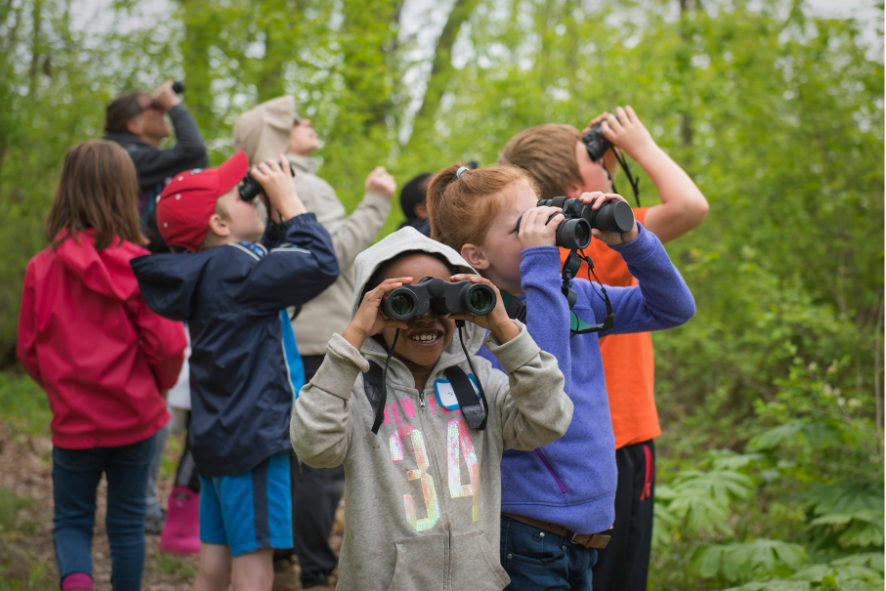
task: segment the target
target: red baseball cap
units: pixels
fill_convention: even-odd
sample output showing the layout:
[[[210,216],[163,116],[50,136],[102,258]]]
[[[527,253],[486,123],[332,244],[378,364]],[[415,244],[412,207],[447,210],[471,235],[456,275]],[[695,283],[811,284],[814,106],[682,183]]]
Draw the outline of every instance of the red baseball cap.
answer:
[[[241,182],[249,168],[248,159],[243,151],[239,151],[217,168],[191,170],[176,174],[157,199],[156,211],[158,229],[163,239],[169,246],[180,247],[195,252],[203,242],[208,231],[208,221],[216,209],[217,199]]]

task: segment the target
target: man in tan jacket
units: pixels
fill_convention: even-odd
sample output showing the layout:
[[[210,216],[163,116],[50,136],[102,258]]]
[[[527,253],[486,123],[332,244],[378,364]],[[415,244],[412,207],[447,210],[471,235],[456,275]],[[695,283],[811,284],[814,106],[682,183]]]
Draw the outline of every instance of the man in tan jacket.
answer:
[[[357,255],[371,245],[387,218],[397,184],[382,166],[372,170],[366,181],[366,195],[349,217],[331,185],[315,174],[316,163],[310,156],[320,145],[310,120],[298,116],[293,96],[282,96],[262,104],[238,117],[233,131],[234,149],[244,151],[252,164],[285,153],[294,171],[297,193],[306,207],[330,233],[341,271],[338,280],[318,297],[303,306],[292,325],[304,366],[305,382],[310,381],[322,362],[328,341],[334,333],[341,333],[348,326],[355,289],[353,264]],[[293,515],[294,551],[300,560],[302,588],[318,590],[334,588],[334,580],[329,577],[337,564],[337,558],[327,543],[344,485],[344,468],[314,469],[302,464],[293,471]],[[294,588],[290,559],[292,552],[275,553],[275,591]]]

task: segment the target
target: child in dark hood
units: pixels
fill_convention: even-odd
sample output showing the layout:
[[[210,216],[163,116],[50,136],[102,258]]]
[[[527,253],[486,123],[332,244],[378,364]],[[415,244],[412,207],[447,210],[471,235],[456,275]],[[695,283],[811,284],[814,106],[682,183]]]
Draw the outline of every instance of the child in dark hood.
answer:
[[[192,413],[188,439],[201,481],[200,516],[200,562],[196,588],[225,588],[231,580],[235,587],[270,588],[273,578],[272,549],[292,547],[292,535],[288,419],[293,398],[304,379],[286,308],[312,299],[336,280],[339,270],[329,234],[304,207],[297,195],[286,160],[263,162],[250,171],[266,193],[270,219],[280,224],[281,243],[267,248],[258,242],[266,228],[255,202],[242,200],[237,187],[249,169],[246,156],[240,151],[218,168],[180,173],[166,186],[157,205],[158,228],[165,242],[172,247],[198,252],[159,254],[138,258],[131,263],[149,306],[165,317],[187,322],[191,341],[190,373]]]
[[[499,465],[504,448],[527,449],[556,440],[569,425],[573,408],[563,390],[563,377],[551,355],[541,352],[521,324],[508,318],[496,289],[494,310],[485,316],[426,313],[404,321],[392,321],[381,309],[386,293],[430,276],[443,281],[468,281],[489,286],[454,250],[405,227],[359,255],[355,263],[357,288],[351,324],[328,343],[326,358],[312,380],[300,391],[292,416],[292,443],[301,460],[313,467],[346,466],[346,527],[339,569],[338,590],[425,590],[429,589],[499,591],[510,581],[498,562],[501,487]],[[471,417],[458,402],[452,403],[453,369],[472,374],[487,402],[485,428],[470,426]],[[501,373],[475,354],[485,343],[508,373]],[[367,398],[379,388],[387,390],[383,402]],[[363,373],[375,371],[380,384]],[[467,321],[461,329],[456,320]]]

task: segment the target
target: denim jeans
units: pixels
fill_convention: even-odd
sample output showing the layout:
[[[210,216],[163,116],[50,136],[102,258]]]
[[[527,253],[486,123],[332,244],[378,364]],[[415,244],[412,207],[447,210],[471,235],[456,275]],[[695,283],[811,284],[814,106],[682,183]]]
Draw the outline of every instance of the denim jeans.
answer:
[[[91,548],[96,508],[96,491],[103,472],[108,481],[106,528],[109,540],[112,563],[112,586],[115,591],[138,591],[141,585],[145,556],[145,494],[155,443],[155,435],[142,441],[118,447],[104,447],[76,450],[53,447],[54,541],[60,578],[79,572],[92,576]]]
[[[158,522],[163,521],[164,513],[158,497],[157,483],[159,475],[159,471],[168,439],[171,432],[172,421],[170,421],[159,431],[155,435],[155,444],[146,492],[146,519],[150,518]]]
[[[592,568],[597,558],[597,550],[572,544],[568,538],[538,529],[511,519],[503,515],[501,519],[501,563],[511,579],[511,583],[506,589],[510,591],[592,591]]]

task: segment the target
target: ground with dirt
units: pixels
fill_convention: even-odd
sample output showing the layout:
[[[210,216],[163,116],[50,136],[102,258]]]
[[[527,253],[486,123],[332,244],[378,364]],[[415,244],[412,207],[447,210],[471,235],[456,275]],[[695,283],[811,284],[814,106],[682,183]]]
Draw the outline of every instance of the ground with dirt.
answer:
[[[7,589],[49,590],[58,588],[52,533],[53,504],[51,472],[51,442],[48,436],[27,434],[0,420],[0,591]],[[184,591],[190,589],[197,569],[197,556],[176,557],[158,551],[158,536],[147,535],[146,540],[146,562],[142,589],[146,591]],[[103,479],[98,492],[98,506],[93,544],[94,578],[97,591],[110,590],[111,562],[104,521],[106,492],[106,483]],[[166,450],[159,486],[161,502],[165,505],[182,447],[181,436],[172,435]],[[340,548],[343,529],[343,506],[340,507],[330,542],[336,553]]]

